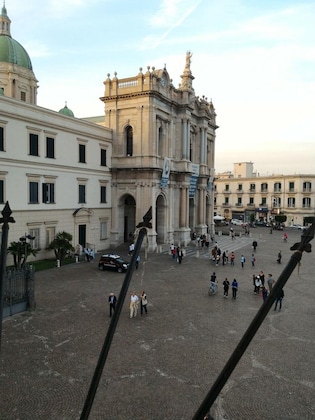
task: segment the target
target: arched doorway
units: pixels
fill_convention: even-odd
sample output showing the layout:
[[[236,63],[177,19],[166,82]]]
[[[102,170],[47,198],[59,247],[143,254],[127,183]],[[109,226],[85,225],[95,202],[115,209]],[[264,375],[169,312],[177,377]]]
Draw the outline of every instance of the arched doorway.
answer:
[[[156,204],[156,225],[157,239],[157,243],[163,243],[167,242],[167,227],[166,206],[167,208],[165,196],[161,194],[157,197]]]

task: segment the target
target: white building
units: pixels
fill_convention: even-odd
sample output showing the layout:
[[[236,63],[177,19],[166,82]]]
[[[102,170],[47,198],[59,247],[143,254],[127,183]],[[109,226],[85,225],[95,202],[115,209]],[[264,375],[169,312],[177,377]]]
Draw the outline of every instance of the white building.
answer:
[[[145,73],[141,69],[136,76],[123,79],[108,76],[104,83],[106,91],[101,99],[105,106],[105,116],[100,118],[76,119],[67,105],[57,113],[37,106],[37,82],[28,53],[18,42],[12,39],[10,29],[11,22],[4,5],[0,18],[0,205],[9,201],[16,223],[11,225],[9,242],[16,241],[26,233],[35,236],[33,247],[39,250],[37,258],[42,258],[48,255],[47,247],[57,232],[64,231],[72,234],[74,247],[78,244],[99,250],[117,246],[128,240],[147,211],[152,207],[152,228],[148,232],[149,250],[156,250],[160,244],[173,242],[185,246],[190,240],[192,231],[203,234],[213,230],[213,186],[216,115],[212,101],[196,96],[192,83],[194,79],[191,70],[191,54],[187,52],[181,85],[176,89],[166,69],[147,68]]]
[[[112,131],[104,127],[85,121],[74,118],[73,114],[67,106],[56,112],[36,106],[36,84],[29,57],[23,47],[11,38],[9,22],[4,6],[0,20],[0,86],[2,93],[0,97],[0,204],[2,208],[8,200],[16,223],[10,224],[9,235],[9,243],[17,240],[26,233],[36,237],[32,247],[38,250],[38,259],[54,255],[46,248],[58,232],[65,231],[72,234],[74,247],[78,244],[96,249],[108,248],[110,244],[111,214],[111,176],[110,172],[112,143]]]
[[[288,226],[295,224],[307,225],[314,218],[315,212],[315,175],[309,174],[280,175],[260,176],[253,171],[253,162],[234,163],[234,172],[227,172],[215,175],[215,213],[223,216],[228,220],[235,218],[248,222],[252,219],[267,221],[274,220],[275,215],[282,214],[287,217],[286,224]]]

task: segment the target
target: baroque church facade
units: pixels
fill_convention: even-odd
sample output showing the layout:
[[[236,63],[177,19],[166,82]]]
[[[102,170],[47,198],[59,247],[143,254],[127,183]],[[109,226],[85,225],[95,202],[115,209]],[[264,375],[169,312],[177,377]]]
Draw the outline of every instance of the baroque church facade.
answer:
[[[152,207],[152,228],[148,233],[149,248],[153,250],[161,243],[175,243],[184,246],[190,241],[192,231],[201,234],[211,234],[213,215],[213,195],[212,188],[215,144],[216,116],[213,104],[205,99],[196,96],[192,84],[194,78],[191,71],[191,54],[187,52],[185,65],[180,86],[175,89],[166,68],[158,69],[148,67],[144,73],[141,67],[137,76],[122,79],[118,78],[116,73],[112,79],[109,74],[104,83],[106,91],[101,99],[105,105],[105,126],[113,130],[112,169],[112,199],[118,210],[112,213],[112,243],[119,243],[127,238],[128,232],[133,232],[135,225],[141,221],[144,214]]]
[[[33,71],[31,61],[25,49],[11,37],[10,20],[4,5],[0,18],[0,206],[8,200],[16,222],[10,226],[9,242],[15,241],[24,234],[35,236],[33,247],[38,250],[37,259],[49,256],[48,245],[56,233],[65,230],[73,235],[73,246],[91,247],[96,251],[113,248],[129,240],[131,234],[137,233],[136,226],[152,206],[152,229],[148,229],[148,246],[151,251],[158,250],[159,244],[174,243],[184,246],[188,244],[192,231],[202,234],[213,234],[213,186],[216,116],[212,102],[196,96],[192,84],[194,78],[191,71],[191,54],[187,52],[181,85],[175,89],[166,68],[157,70],[153,67],[145,72],[141,69],[135,77],[118,79],[117,74],[104,80],[104,96],[100,98],[104,102],[105,114],[102,118],[77,119],[67,105],[58,112],[39,107],[37,103],[37,80]]]

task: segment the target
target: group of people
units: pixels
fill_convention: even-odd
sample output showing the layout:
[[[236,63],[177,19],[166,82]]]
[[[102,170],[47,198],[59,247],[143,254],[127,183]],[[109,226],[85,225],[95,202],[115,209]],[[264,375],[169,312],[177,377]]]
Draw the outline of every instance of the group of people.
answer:
[[[131,294],[129,307],[130,311],[130,318],[133,318],[137,316],[139,303],[140,301],[140,313],[142,317],[143,313],[147,314],[148,313],[147,308],[148,301],[147,300],[147,296],[144,290],[142,290],[138,296],[134,290]],[[110,292],[108,299],[109,305],[109,316],[112,317],[113,313],[114,313],[116,308],[117,298],[114,293]]]
[[[86,261],[92,263],[94,262],[95,254],[93,249],[85,248],[84,247],[84,251],[85,259]]]
[[[182,263],[183,257],[183,250],[178,245],[177,247],[172,243],[170,246],[170,252],[173,259],[175,260],[180,264]]]
[[[235,255],[233,251],[229,254],[227,250],[222,252],[220,248],[216,245],[212,248],[211,253],[211,258],[213,263],[217,266],[221,263],[224,265],[229,263],[229,259],[231,265],[234,265]]]
[[[210,278],[210,292],[212,292],[208,294],[215,294],[217,290],[217,279],[216,274],[217,273],[213,272]],[[236,297],[238,289],[238,283],[236,279],[234,277],[232,284],[231,283],[232,291],[232,298],[236,300]],[[224,293],[223,294],[225,298],[227,298],[229,293],[230,283],[229,281],[226,277],[223,283],[223,289]]]
[[[263,271],[260,271],[257,275],[253,273],[253,278],[254,294],[262,297],[264,302],[265,302],[273,288],[275,281],[272,274],[268,274],[267,284],[265,286],[265,276]],[[238,281],[234,278],[231,284],[226,276],[223,282],[223,296],[228,299],[230,285],[232,289],[232,298],[236,299],[238,288]],[[216,273],[214,271],[210,277],[210,283],[209,294],[216,294],[218,285]],[[276,310],[279,304],[279,312],[282,308],[282,301],[284,297],[284,293],[283,288],[279,293],[276,299],[275,304],[274,310]]]

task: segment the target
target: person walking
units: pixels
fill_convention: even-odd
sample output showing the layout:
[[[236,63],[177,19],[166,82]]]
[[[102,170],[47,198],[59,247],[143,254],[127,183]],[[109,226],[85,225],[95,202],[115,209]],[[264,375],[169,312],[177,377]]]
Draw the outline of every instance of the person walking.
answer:
[[[245,261],[246,261],[244,256],[242,253],[241,257],[240,262],[241,260],[241,267],[244,268]]]
[[[114,293],[110,293],[108,298],[109,306],[109,316],[111,317],[112,315],[115,311],[116,304],[117,300],[116,295],[115,297]]]
[[[256,247],[257,249],[258,244],[256,240],[254,240],[252,244],[252,246],[255,253],[256,251]]]
[[[251,259],[252,267],[255,267],[255,263],[256,259],[254,254],[252,254]]]
[[[275,282],[272,276],[272,274],[268,274],[269,278],[268,276],[267,282],[269,291],[270,293],[272,289]]]
[[[262,289],[262,297],[264,302],[265,302],[268,296],[268,292],[267,288],[263,286]]]
[[[136,269],[140,268],[139,267],[140,260],[140,256],[138,255],[136,259],[135,268]]]
[[[238,290],[238,283],[236,279],[234,279],[231,286],[232,286],[232,298],[235,299],[236,299],[236,295]]]
[[[144,311],[146,315],[147,313],[147,296],[144,290],[143,290],[140,295],[140,312],[142,317],[143,313]]]
[[[138,305],[139,299],[135,292],[132,292],[130,302],[130,318],[136,317],[138,308]]]
[[[231,265],[235,266],[234,265],[235,255],[233,251],[232,251],[230,255],[230,261]]]
[[[179,247],[177,247],[177,253],[178,263],[181,264],[182,262],[183,256],[183,252],[181,248]]]
[[[261,286],[262,286],[262,283],[259,275],[257,275],[255,281],[255,289],[254,293],[258,295],[259,295]]]
[[[224,293],[224,297],[228,298],[226,297],[228,297],[229,287],[230,284],[227,278],[225,278],[225,280],[223,282]]]
[[[281,251],[279,251],[278,254],[277,262],[280,264],[281,263],[282,255]]]
[[[278,295],[276,299],[274,310],[277,310],[278,303],[279,305],[279,312],[282,308],[282,301],[284,297],[284,292],[282,288]]]
[[[135,246],[133,241],[129,246],[129,254],[128,255],[132,256],[134,251]]]
[[[216,274],[214,271],[210,278],[210,283],[211,293],[214,294],[215,294],[217,290]]]

